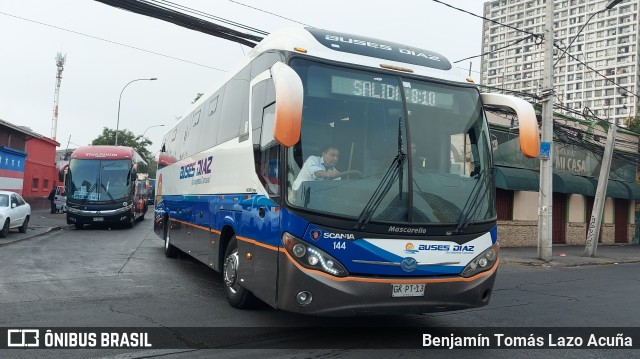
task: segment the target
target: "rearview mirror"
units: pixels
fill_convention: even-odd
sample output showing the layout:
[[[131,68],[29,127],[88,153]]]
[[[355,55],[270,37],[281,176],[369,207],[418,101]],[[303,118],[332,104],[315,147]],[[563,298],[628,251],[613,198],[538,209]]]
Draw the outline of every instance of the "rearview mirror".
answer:
[[[301,79],[298,75],[292,68],[281,62],[276,62],[271,69],[271,74],[274,82],[276,94],[274,129],[274,138],[277,142],[286,147],[290,147],[294,145],[299,141],[300,137],[303,101],[303,88]]]
[[[521,151],[525,157],[534,158],[539,156],[540,148],[540,138],[538,125],[536,115],[532,105],[526,101],[515,97],[506,95],[489,93],[482,93],[481,98],[484,105],[488,105],[500,107],[505,107],[514,111],[518,117],[519,127],[519,133],[520,147]]]
[[[17,207],[17,204],[16,203],[12,203],[11,206],[11,208],[13,208]]]

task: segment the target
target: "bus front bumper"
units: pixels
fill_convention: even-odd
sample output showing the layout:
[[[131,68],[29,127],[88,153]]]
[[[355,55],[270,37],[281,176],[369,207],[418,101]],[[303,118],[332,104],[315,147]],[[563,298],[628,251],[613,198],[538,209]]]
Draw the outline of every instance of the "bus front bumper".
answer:
[[[130,222],[132,218],[131,207],[123,207],[120,209],[104,211],[86,211],[69,208],[67,208],[67,224],[99,224],[103,223],[110,224],[117,224]]]
[[[489,303],[497,271],[498,261],[490,270],[470,278],[454,277],[403,277],[389,278],[354,276],[339,278],[317,271],[304,268],[293,262],[292,258],[281,252],[279,258],[278,291],[277,308],[284,310],[303,314],[325,316],[342,316],[421,313],[449,311],[482,307]],[[402,283],[425,284],[424,295],[409,297],[392,297],[393,284],[404,284]],[[305,292],[311,295],[311,302],[305,305],[298,302],[300,292]]]

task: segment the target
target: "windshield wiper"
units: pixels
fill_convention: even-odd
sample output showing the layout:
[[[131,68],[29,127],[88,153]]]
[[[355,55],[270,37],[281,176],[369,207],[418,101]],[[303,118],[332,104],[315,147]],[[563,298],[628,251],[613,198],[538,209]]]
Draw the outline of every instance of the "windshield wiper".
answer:
[[[101,187],[103,188],[105,192],[109,197],[112,200],[114,200],[113,196],[110,193],[107,188],[108,187],[103,186],[105,185],[101,183]]]
[[[468,226],[480,207],[478,204],[481,204],[489,190],[484,190],[487,184],[493,176],[494,172],[494,168],[488,168],[489,176],[486,175],[487,170],[482,170],[477,173],[477,181],[472,189],[471,193],[464,206],[459,217],[455,232],[458,233],[462,232]]]
[[[365,226],[370,220],[384,198],[398,178],[400,178],[399,196],[402,196],[402,180],[403,166],[407,159],[407,154],[403,152],[402,143],[402,117],[399,118],[398,135],[398,152],[391,164],[385,173],[381,181],[374,191],[371,197],[363,209],[355,226],[356,230],[363,230]]]

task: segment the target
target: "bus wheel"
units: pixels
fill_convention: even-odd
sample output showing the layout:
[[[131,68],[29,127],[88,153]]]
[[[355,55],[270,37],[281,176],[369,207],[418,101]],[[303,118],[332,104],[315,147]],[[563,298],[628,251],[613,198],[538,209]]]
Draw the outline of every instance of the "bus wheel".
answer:
[[[223,270],[223,277],[225,284],[225,290],[229,304],[233,307],[241,309],[249,308],[253,305],[255,298],[251,292],[240,286],[237,273],[239,262],[239,257],[237,247],[237,241],[235,236],[233,236],[226,249]]]
[[[170,225],[166,222],[164,226],[164,231],[163,235],[165,244],[164,248],[165,256],[169,258],[175,258],[179,254],[179,250],[174,246],[170,243]]]
[[[135,214],[132,214],[128,222],[126,223],[125,224],[125,228],[133,228],[135,220]]]
[[[28,226],[29,220],[29,216],[26,216],[24,221],[23,223],[19,228],[19,232],[22,233],[26,233]]]

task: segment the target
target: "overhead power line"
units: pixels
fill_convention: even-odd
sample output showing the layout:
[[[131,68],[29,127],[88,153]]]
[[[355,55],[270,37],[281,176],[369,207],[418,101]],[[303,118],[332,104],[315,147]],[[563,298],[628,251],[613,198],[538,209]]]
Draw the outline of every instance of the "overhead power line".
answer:
[[[290,21],[306,26],[312,26],[296,20],[279,15],[265,10],[248,5],[237,1],[231,0],[229,0],[230,2],[256,10],[265,13],[284,19]]]
[[[262,36],[246,33],[228,28],[194,16],[186,14],[171,8],[153,3],[143,0],[94,0],[105,4],[139,14],[163,20],[187,28],[232,41],[237,42],[250,47],[255,47],[256,44],[264,38]]]
[[[78,35],[98,40],[117,45],[140,51],[187,63],[223,72],[228,72],[225,70],[180,58],[145,49],[130,45],[95,36],[87,34],[77,31],[68,29],[53,25],[30,19],[2,12],[0,12],[1,15],[9,16],[17,19],[37,24],[72,33]]]
[[[252,31],[265,36],[269,34],[268,32],[255,28],[232,21],[195,9],[182,5],[166,0],[149,0],[152,2],[163,4],[169,7],[172,7],[180,9],[184,11],[208,18],[233,26],[240,28],[245,30]]]

